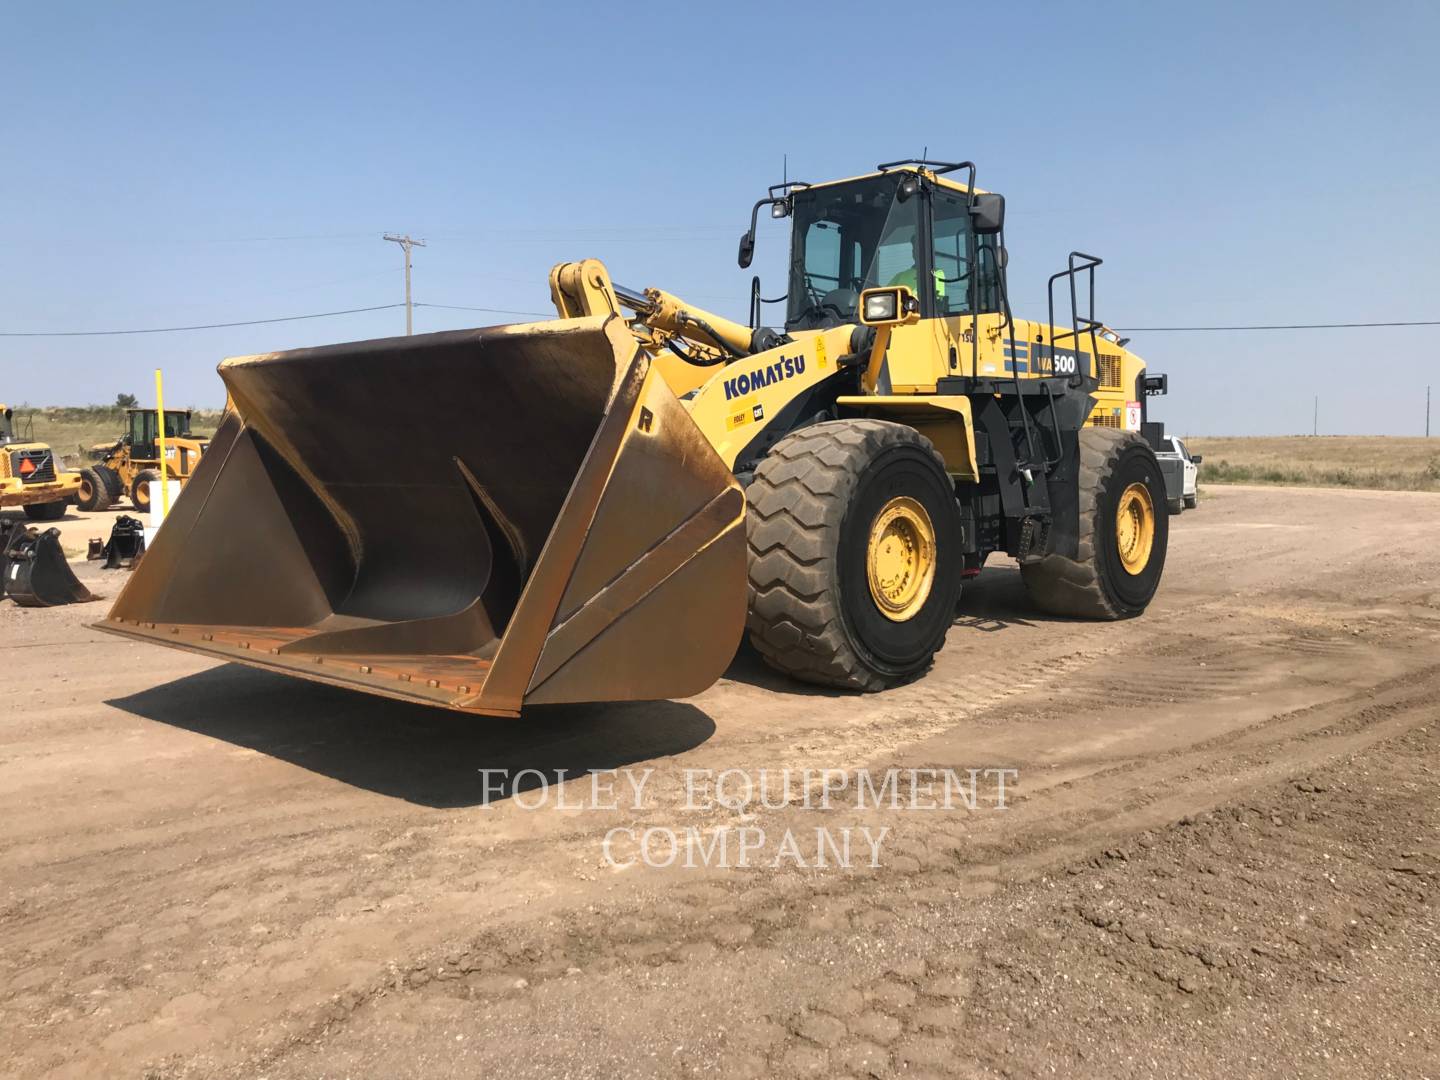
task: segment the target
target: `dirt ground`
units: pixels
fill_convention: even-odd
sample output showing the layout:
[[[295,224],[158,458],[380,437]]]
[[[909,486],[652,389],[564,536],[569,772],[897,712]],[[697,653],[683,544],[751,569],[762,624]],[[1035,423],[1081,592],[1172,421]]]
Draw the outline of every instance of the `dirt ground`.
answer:
[[[192,1077],[1104,1076],[1440,1076],[1440,547],[1440,494],[1223,487],[1174,522],[1165,584],[1145,618],[1103,626],[1044,618],[1029,608],[1013,565],[994,565],[971,585],[937,666],[923,681],[877,696],[820,694],[776,679],[743,649],[723,682],[692,701],[537,709],[517,721],[487,721],[383,701],[109,637],[87,629],[105,604],[29,612],[0,604],[5,695],[0,750],[0,1074],[16,1077]],[[1016,770],[981,774],[976,805],[934,810],[918,772],[878,809],[841,790],[829,809],[805,805],[807,790],[735,809],[686,803],[686,770],[742,770],[749,777],[785,769]],[[773,842],[750,867],[644,866],[624,833],[605,856],[609,830],[690,828],[706,838],[886,829],[876,868],[772,864]],[[587,769],[651,770],[640,801],[607,810],[586,778],[544,786]],[[531,770],[514,791],[488,796],[480,769]],[[112,597],[121,578],[84,566],[86,582]]]

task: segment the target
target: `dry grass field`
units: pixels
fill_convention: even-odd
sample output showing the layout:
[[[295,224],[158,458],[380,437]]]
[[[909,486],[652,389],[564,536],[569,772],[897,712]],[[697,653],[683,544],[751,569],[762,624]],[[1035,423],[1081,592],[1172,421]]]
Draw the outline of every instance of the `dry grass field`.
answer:
[[[1202,483],[1254,483],[1404,490],[1440,491],[1440,438],[1368,436],[1213,437],[1185,437],[1191,451],[1204,456],[1200,477]]]
[[[126,422],[124,409],[111,406],[57,407],[31,407],[14,405],[16,435],[29,436],[49,444],[70,467],[82,464],[84,456],[80,448],[114,440],[124,431]],[[212,435],[222,415],[219,410],[192,410],[192,432],[197,435]]]
[[[1204,456],[1201,484],[1249,483],[1403,490],[1440,491],[1440,438],[1373,436],[1274,436],[1252,437],[1185,436],[1191,451]],[[124,410],[113,406],[40,407],[15,406],[17,434],[28,434],[54,447],[71,467],[83,463],[80,448],[115,439],[124,429]],[[221,411],[196,409],[191,430],[198,435],[212,435],[221,418]]]

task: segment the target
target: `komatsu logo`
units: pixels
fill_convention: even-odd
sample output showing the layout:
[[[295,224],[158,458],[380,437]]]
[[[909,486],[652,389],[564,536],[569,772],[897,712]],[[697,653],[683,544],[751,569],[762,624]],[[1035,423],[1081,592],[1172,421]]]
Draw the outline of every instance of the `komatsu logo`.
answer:
[[[803,373],[805,369],[806,362],[803,354],[795,357],[782,357],[774,363],[747,373],[743,373],[725,381],[724,386],[726,400],[746,395],[775,383]]]

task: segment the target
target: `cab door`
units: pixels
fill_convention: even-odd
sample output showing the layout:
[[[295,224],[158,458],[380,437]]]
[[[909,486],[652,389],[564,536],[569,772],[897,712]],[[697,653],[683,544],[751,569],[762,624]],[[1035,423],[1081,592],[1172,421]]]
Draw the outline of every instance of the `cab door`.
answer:
[[[155,413],[148,411],[130,413],[130,436],[132,457],[144,460],[154,459],[156,455],[156,433]]]
[[[1002,376],[1013,372],[1017,358],[1012,339],[1018,339],[1015,327],[1005,325],[1001,286],[1001,248],[998,236],[975,236],[966,193],[936,185],[931,192],[928,227],[933,271],[933,293],[928,299],[938,320],[947,375]]]

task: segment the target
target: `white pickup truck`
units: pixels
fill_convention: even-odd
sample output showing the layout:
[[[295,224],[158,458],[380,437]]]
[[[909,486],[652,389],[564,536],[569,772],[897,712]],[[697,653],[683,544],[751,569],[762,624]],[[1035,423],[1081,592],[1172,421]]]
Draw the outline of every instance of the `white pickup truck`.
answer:
[[[1184,509],[1198,508],[1198,468],[1203,459],[1203,455],[1192,455],[1179,437],[1166,435],[1162,438],[1161,446],[1155,451],[1167,480],[1167,504],[1171,514],[1178,514]]]

